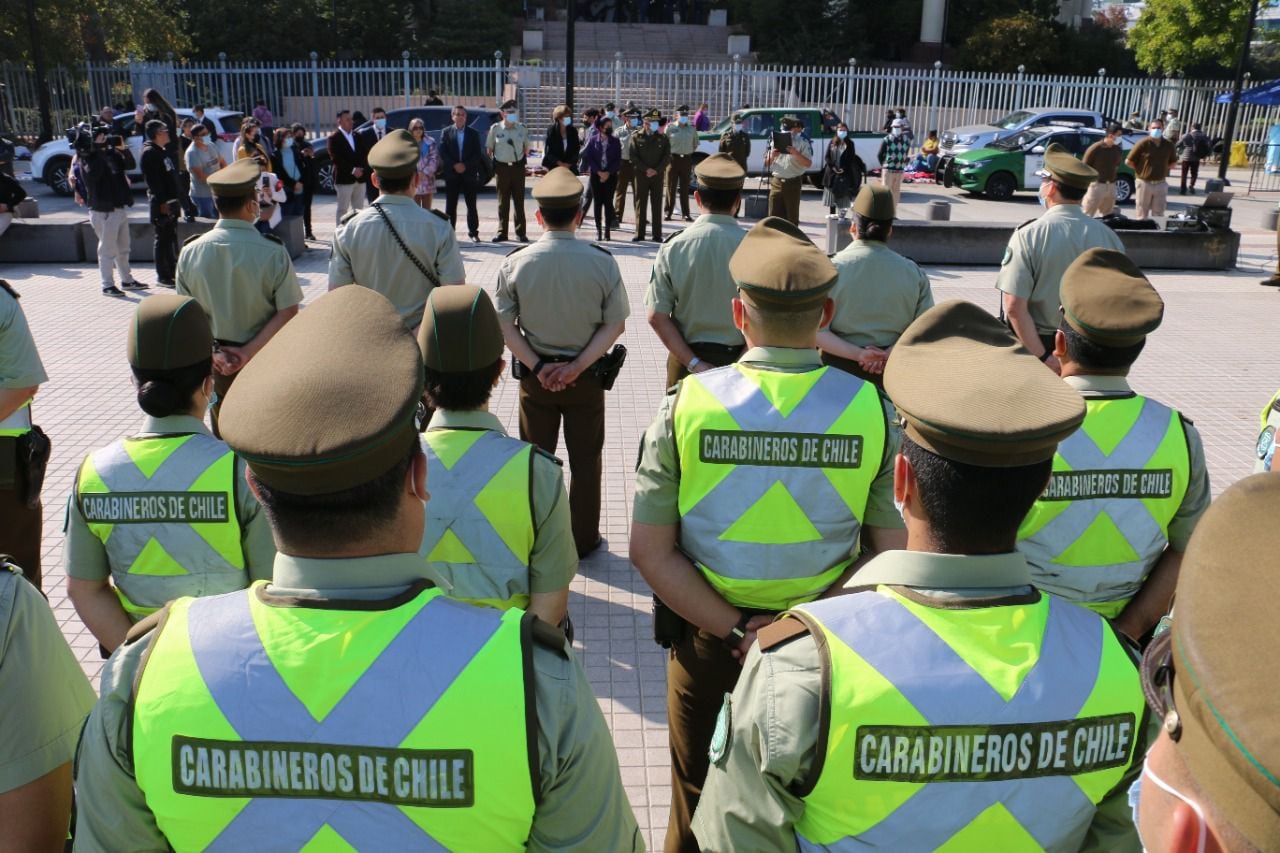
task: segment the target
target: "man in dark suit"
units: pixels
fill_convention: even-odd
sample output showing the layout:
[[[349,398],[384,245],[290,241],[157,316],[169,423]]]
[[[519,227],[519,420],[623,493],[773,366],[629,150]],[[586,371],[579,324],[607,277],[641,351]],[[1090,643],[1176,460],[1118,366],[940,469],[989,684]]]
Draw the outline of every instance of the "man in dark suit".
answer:
[[[363,155],[367,163],[368,152],[385,136],[387,130],[387,120],[386,111],[379,105],[372,110],[372,124],[357,134],[357,144],[363,148]],[[377,199],[380,193],[373,181],[369,181],[365,184],[366,198],[370,204]]]
[[[351,209],[363,209],[366,205],[366,197],[360,185],[367,182],[367,149],[353,132],[353,121],[350,111],[344,110],[337,114],[338,129],[328,137],[326,147],[332,164],[334,184],[337,197],[337,223],[341,223],[343,216]]]
[[[443,130],[439,155],[446,186],[446,214],[451,224],[456,228],[458,194],[463,193],[467,209],[467,221],[468,233],[473,241],[479,241],[479,218],[476,203],[476,197],[479,186],[479,175],[483,161],[482,143],[478,131],[467,126],[468,113],[464,106],[455,106],[452,111],[453,124]]]

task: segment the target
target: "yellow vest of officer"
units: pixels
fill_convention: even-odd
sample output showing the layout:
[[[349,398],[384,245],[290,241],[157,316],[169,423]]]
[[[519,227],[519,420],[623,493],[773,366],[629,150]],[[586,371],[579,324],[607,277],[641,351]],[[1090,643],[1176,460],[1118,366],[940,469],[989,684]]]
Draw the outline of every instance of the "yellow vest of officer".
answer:
[[[30,431],[32,422],[31,417],[31,399],[29,399],[7,417],[0,421],[0,437],[15,437],[20,436]]]
[[[132,747],[136,778],[160,830],[175,850],[387,850],[523,850],[534,816],[533,688],[525,673],[520,611],[499,612],[452,601],[435,589],[418,587],[384,603],[346,602],[268,604],[261,584],[224,596],[175,601],[150,650],[134,697]]]
[[[799,850],[858,851],[883,850],[1016,851],[1078,849],[1100,802],[1144,754],[1142,737],[1145,707],[1136,665],[1104,620],[1085,609],[1042,593],[1032,602],[970,608],[933,608],[883,585],[875,590],[800,606],[793,613],[809,625],[823,656],[829,718],[820,734],[813,779],[803,793],[804,814],[795,827]]]
[[[1168,544],[1168,528],[1188,489],[1191,459],[1179,413],[1155,401],[1136,395],[1125,398],[1086,398],[1087,414],[1081,428],[1059,445],[1049,486],[1027,515],[1019,531],[1018,549],[1027,557],[1035,586],[1093,609],[1110,618],[1118,615],[1139,589]]]
[[[135,621],[163,606],[166,602],[185,595],[211,595],[242,589],[248,584],[235,503],[235,455],[225,443],[202,433],[126,438],[89,455],[81,465],[77,483],[77,503],[90,531],[104,543],[116,591],[126,611]]]
[[[1278,392],[1261,412],[1260,432],[1256,445],[1256,464],[1253,473],[1268,472],[1276,470],[1273,463],[1277,439],[1277,432],[1280,432],[1280,392]]]
[[[433,429],[424,434],[428,468],[428,483],[432,498],[428,503],[424,544],[428,562],[440,576],[454,586],[449,596],[470,602],[504,609],[512,607],[527,608],[530,600],[529,562],[534,543],[532,503],[532,467],[534,459],[533,446],[491,430]]]
[[[839,370],[822,367],[803,372],[782,372],[737,364],[684,378],[673,408],[673,429],[680,467],[679,505],[681,546],[713,587],[732,605],[776,611],[817,597],[845,570],[857,553],[860,529],[870,489],[885,453],[887,426],[876,387]]]

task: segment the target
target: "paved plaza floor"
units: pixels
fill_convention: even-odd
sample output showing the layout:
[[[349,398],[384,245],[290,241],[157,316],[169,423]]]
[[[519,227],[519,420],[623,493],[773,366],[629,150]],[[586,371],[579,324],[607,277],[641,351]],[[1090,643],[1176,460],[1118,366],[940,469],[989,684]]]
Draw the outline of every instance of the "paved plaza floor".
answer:
[[[632,245],[629,214],[619,242],[608,245],[622,270],[633,312],[622,340],[631,356],[608,399],[602,531],[608,546],[582,562],[571,591],[570,612],[578,631],[575,647],[613,732],[628,795],[651,849],[661,845],[670,803],[663,651],[652,642],[649,589],[627,560],[632,474],[639,440],[663,392],[665,352],[644,319],[643,294],[656,248],[652,243]],[[1239,269],[1229,273],[1151,273],[1167,304],[1164,326],[1153,336],[1132,377],[1136,388],[1182,410],[1197,424],[1204,438],[1214,494],[1250,472],[1259,409],[1280,384],[1276,355],[1280,330],[1280,290],[1258,286],[1256,280],[1276,267],[1275,235],[1259,226],[1273,201],[1238,200],[1236,222],[1243,234]],[[44,586],[67,638],[93,681],[101,668],[96,642],[77,617],[65,593],[62,560],[64,506],[84,454],[136,430],[141,420],[125,359],[125,328],[137,300],[100,297],[95,267],[88,264],[69,267],[54,265],[0,266],[0,274],[17,288],[50,377],[35,400],[34,413],[54,443],[45,489]],[[1023,221],[1039,213],[1033,196],[1007,205],[955,197],[936,187],[906,190],[903,217],[922,219],[924,202],[944,194],[956,203],[956,218]],[[937,301],[963,298],[996,310],[995,268],[928,267]],[[499,263],[513,245],[476,244],[462,243],[468,281],[493,290]],[[295,263],[308,303],[326,292],[327,246],[316,243]],[[517,384],[506,378],[496,392],[492,408],[514,435],[517,421]],[[817,192],[806,192],[802,225],[818,241],[826,228]],[[332,233],[333,201],[321,197],[314,210],[317,235],[326,239]],[[491,188],[481,197],[482,235],[496,232],[496,202]],[[77,216],[65,203],[38,192],[45,209]],[[154,268],[142,265],[138,277],[153,283]],[[376,381],[377,365],[368,365],[371,380]],[[595,235],[589,222],[579,236]],[[537,237],[529,202],[531,237]]]

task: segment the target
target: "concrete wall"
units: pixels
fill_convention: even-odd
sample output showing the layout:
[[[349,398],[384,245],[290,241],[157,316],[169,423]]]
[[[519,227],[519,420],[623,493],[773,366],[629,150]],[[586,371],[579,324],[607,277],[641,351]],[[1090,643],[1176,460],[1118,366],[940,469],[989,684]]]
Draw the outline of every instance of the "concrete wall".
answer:
[[[0,239],[0,264],[53,263],[96,263],[98,241],[88,221],[65,223],[15,221]],[[130,262],[147,263],[154,261],[154,230],[148,221],[130,220]],[[303,226],[301,217],[285,217],[273,232],[282,239],[292,258],[297,259],[306,249]],[[178,223],[179,244],[190,237],[208,231],[213,225],[211,221],[199,220],[190,224],[183,222]]]

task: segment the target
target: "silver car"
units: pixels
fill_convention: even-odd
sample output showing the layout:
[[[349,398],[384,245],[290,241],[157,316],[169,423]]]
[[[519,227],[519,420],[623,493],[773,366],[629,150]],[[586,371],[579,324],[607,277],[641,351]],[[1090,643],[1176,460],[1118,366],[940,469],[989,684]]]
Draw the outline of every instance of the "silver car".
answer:
[[[1015,111],[995,120],[991,123],[965,126],[948,129],[942,133],[940,140],[941,155],[953,155],[985,147],[996,138],[1037,126],[1056,124],[1072,124],[1088,128],[1104,128],[1111,121],[1099,112],[1081,110],[1035,107]]]

